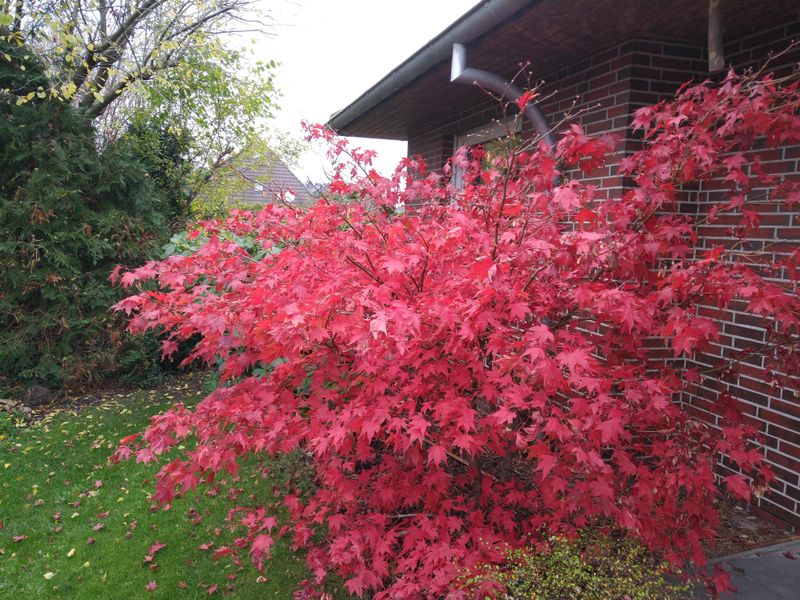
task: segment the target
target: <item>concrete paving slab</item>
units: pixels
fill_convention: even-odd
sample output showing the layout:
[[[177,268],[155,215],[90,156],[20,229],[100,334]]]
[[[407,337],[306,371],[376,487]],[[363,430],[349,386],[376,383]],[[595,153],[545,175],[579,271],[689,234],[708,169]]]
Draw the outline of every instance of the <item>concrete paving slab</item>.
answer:
[[[800,537],[781,543],[719,558],[712,562],[724,565],[732,577],[732,581],[737,590],[736,592],[722,595],[722,600],[800,600]]]

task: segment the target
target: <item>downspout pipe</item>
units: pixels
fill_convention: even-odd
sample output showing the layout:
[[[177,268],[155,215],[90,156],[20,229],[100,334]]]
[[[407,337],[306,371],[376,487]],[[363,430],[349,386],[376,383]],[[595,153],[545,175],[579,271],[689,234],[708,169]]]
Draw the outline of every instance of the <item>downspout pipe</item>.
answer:
[[[708,53],[709,73],[719,72],[725,68],[725,60],[723,42],[723,20],[724,0],[709,0],[709,6],[708,29]]]
[[[470,85],[478,85],[499,94],[505,100],[516,102],[523,94],[522,88],[500,76],[491,72],[467,66],[467,50],[463,44],[455,43],[452,50],[451,77],[451,82]],[[525,107],[523,113],[531,123],[534,129],[551,149],[555,150],[555,141],[549,125],[542,112],[535,103],[528,103]]]

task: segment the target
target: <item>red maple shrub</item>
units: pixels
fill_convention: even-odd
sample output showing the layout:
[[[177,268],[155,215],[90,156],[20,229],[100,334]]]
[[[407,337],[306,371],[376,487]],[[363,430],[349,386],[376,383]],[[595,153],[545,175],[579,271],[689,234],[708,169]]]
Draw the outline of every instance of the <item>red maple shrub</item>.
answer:
[[[330,191],[355,202],[320,202],[305,213],[274,205],[256,213],[235,211],[227,222],[201,224],[208,241],[190,256],[174,256],[114,277],[127,287],[149,283],[115,307],[132,315],[131,331],[163,327],[165,356],[193,335],[202,338],[189,359],[224,360],[223,385],[192,410],[180,406],[154,419],[144,434],[123,440],[116,457],[150,461],[193,435],[197,446],[161,468],[154,498],[165,504],[221,472],[236,474],[238,460],[247,454],[305,452],[313,462],[317,488],[310,496],[284,490],[290,520],[283,526],[262,506],[236,513],[247,533],[236,544],[261,566],[276,535],[290,535],[319,579],[336,571],[351,592],[377,591],[376,599],[444,596],[461,568],[502,558],[503,548],[524,545],[534,536],[571,532],[598,523],[627,530],[671,561],[705,563],[703,546],[719,524],[714,499],[720,481],[733,496],[746,500],[765,489],[772,475],[752,442],[757,434],[730,402],[719,408],[724,420],[717,429],[691,416],[677,398],[686,385],[704,376],[687,359],[719,336],[719,323],[697,315],[700,304],[724,308],[737,299],[763,318],[771,341],[753,352],[779,353],[786,373],[796,366],[794,339],[800,306],[792,286],[774,277],[781,268],[796,282],[796,255],[748,253],[747,236],[758,224],[760,205],[800,201],[798,182],[783,181],[758,168],[761,150],[800,142],[797,82],[731,75],[722,83],[687,86],[673,101],[638,110],[633,128],[644,130],[644,148],[621,161],[632,184],[622,197],[603,200],[580,176],[605,162],[614,141],[587,137],[577,125],[565,131],[553,152],[540,143],[514,144],[487,166],[479,152],[461,153],[442,174],[426,174],[420,161],[406,160],[390,179],[371,171],[369,153],[357,152],[319,127],[312,134],[327,139],[340,162]],[[683,185],[711,179],[724,180],[731,192],[687,215],[676,210]],[[699,224],[731,218],[738,240],[703,252],[696,250]],[[722,455],[741,472],[715,479],[715,464]],[[463,169],[463,190],[450,183],[451,168]],[[656,359],[650,349],[660,344],[670,349],[670,359]],[[257,252],[236,241],[247,237],[257,240]],[[397,204],[416,208],[397,213]]]

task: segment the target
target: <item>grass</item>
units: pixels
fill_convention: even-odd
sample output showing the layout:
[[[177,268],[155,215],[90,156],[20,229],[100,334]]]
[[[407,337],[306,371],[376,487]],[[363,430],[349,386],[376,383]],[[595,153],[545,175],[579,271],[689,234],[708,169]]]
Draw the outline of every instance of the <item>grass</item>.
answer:
[[[107,461],[120,438],[142,430],[150,418],[179,399],[190,405],[202,396],[198,377],[176,381],[157,390],[118,394],[96,406],[54,413],[30,427],[19,427],[3,412],[0,417],[0,598],[99,598],[204,598],[210,595],[231,598],[291,598],[298,582],[308,577],[302,558],[291,551],[286,541],[278,541],[263,573],[259,574],[243,555],[242,565],[235,565],[229,555],[212,561],[214,549],[230,543],[237,535],[224,526],[228,509],[248,502],[245,495],[237,500],[237,489],[257,490],[259,502],[271,502],[272,478],[286,477],[291,468],[275,468],[266,480],[254,462],[244,466],[239,477],[253,481],[220,481],[209,494],[206,487],[196,495],[176,501],[170,510],[152,510],[149,496],[158,465],[144,465],[129,461],[114,466]],[[165,544],[148,563],[144,559],[155,542]]]

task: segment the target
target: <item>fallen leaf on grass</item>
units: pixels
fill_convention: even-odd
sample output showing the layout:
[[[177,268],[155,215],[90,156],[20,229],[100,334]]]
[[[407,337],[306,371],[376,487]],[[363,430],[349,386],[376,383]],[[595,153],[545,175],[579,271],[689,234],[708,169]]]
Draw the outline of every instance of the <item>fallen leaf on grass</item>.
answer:
[[[76,552],[75,548],[73,548],[67,552],[67,557],[68,557],[72,558],[70,557],[74,556],[75,552]]]
[[[55,573],[53,572],[47,572],[42,576],[47,580],[51,580],[55,575]]]
[[[155,581],[150,581],[150,582],[146,584],[145,589],[150,592],[155,591],[158,587]]]
[[[29,538],[25,535],[19,535],[17,536],[13,536],[12,540],[15,542],[21,542]]]
[[[148,554],[154,555],[156,553],[166,547],[166,544],[158,541],[155,541],[150,547],[148,551]]]
[[[92,526],[92,530],[97,531],[104,529],[105,525],[102,523],[98,523]]]
[[[181,589],[186,589],[188,588],[188,584],[184,581],[182,579],[177,585],[178,588]]]
[[[207,589],[207,593],[208,595],[212,595],[216,593],[218,589],[218,585],[216,584],[214,584]]]

